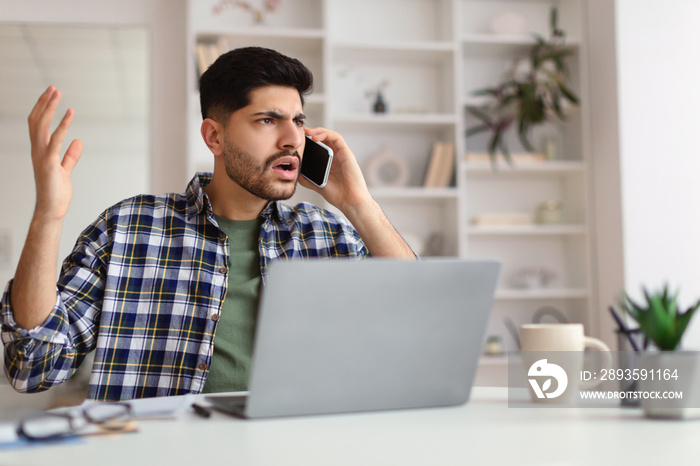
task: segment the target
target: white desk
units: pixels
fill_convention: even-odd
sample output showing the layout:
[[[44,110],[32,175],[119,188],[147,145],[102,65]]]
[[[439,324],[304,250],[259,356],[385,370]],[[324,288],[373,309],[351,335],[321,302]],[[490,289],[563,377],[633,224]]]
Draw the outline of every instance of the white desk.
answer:
[[[165,465],[259,465],[263,466],[284,465],[429,465],[434,466],[457,465],[610,465],[697,464],[700,452],[696,445],[700,436],[700,421],[659,421],[644,418],[640,409],[583,409],[579,408],[555,409],[508,408],[506,389],[481,388],[476,387],[470,402],[463,407],[247,421],[215,412],[209,420],[199,417],[189,410],[181,414],[177,420],[139,421],[140,432],[109,437],[93,437],[76,444],[0,452],[0,465]]]

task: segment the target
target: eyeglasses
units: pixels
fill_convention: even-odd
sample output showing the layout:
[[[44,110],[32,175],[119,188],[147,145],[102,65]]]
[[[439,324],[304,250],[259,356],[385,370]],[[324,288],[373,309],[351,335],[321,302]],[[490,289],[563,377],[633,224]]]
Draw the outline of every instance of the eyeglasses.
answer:
[[[115,431],[120,431],[125,429],[132,418],[132,412],[130,404],[118,403],[99,403],[87,406],[78,411],[62,413],[54,412],[46,412],[25,419],[21,421],[17,430],[18,435],[27,440],[54,440],[75,435],[85,430],[90,425],[97,426],[100,430]]]

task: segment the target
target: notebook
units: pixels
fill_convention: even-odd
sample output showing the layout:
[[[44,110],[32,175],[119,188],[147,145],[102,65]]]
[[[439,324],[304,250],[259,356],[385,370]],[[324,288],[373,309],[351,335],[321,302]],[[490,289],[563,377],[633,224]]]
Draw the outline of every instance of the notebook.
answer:
[[[492,260],[431,259],[420,261],[384,259],[360,260],[333,259],[278,261],[271,264],[260,302],[249,384],[248,396],[212,395],[205,397],[215,408],[246,419],[463,405],[468,401],[483,343],[500,267],[499,262]]]

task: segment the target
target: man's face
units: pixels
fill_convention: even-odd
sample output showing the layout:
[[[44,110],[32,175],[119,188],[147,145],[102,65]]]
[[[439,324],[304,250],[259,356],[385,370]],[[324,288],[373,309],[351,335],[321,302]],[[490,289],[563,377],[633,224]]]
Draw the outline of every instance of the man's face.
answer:
[[[230,179],[257,197],[268,200],[280,200],[290,198],[295,192],[305,140],[303,127],[305,119],[299,95],[296,89],[290,87],[274,86],[266,86],[252,91],[249,105],[236,111],[232,114],[224,131],[223,146],[223,154],[226,171]]]

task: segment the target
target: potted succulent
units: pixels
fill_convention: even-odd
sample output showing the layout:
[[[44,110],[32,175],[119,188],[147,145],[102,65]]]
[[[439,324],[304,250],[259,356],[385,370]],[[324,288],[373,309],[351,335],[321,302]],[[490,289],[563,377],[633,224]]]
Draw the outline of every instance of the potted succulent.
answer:
[[[692,318],[700,307],[700,300],[683,311],[678,304],[678,293],[672,294],[666,285],[662,290],[650,293],[647,289],[643,289],[645,303],[634,302],[628,295],[624,296],[621,306],[637,323],[640,330],[647,340],[653,344],[654,350],[642,352],[639,359],[639,384],[640,394],[647,394],[641,400],[646,416],[654,418],[669,418],[682,419],[700,417],[700,359],[697,352],[687,352],[681,351],[682,338]],[[650,394],[658,394],[665,398],[652,398]]]
[[[524,148],[530,152],[534,151],[530,138],[533,127],[543,124],[554,118],[565,120],[565,107],[570,104],[579,105],[579,100],[566,82],[566,73],[565,58],[572,54],[572,50],[564,46],[565,34],[557,25],[557,9],[553,8],[550,15],[551,38],[547,40],[534,33],[535,44],[531,48],[528,60],[515,60],[501,82],[496,86],[475,91],[472,95],[486,97],[486,102],[482,105],[467,106],[467,111],[479,120],[478,124],[468,129],[466,133],[467,137],[484,132],[490,133],[488,150],[494,168],[499,150],[507,162],[511,163],[510,152],[506,143],[505,133],[515,124],[517,128],[518,136]]]

